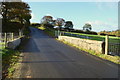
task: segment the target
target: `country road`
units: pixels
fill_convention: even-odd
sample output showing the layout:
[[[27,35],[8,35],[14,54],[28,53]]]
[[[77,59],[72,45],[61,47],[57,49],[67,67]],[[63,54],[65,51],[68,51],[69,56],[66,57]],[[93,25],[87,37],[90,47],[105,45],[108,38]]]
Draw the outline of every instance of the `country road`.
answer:
[[[106,61],[91,55],[77,49],[69,46],[58,41],[48,36],[42,31],[31,27],[31,37],[27,44],[26,45],[24,50],[22,54],[23,54],[23,58],[21,72],[20,78],[118,78],[118,66],[115,64],[108,61]]]

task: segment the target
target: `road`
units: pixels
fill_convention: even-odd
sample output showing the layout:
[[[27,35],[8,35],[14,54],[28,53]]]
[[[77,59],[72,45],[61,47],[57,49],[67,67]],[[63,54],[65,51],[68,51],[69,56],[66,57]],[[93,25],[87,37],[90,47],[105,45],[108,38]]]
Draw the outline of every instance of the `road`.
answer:
[[[31,27],[31,37],[26,46],[25,45],[25,49],[23,52],[23,61],[20,63],[22,63],[21,74],[20,78],[118,78],[118,66],[115,64],[108,61],[106,61],[96,57],[84,52],[72,47],[71,47],[56,40],[55,39],[48,36],[42,31]]]

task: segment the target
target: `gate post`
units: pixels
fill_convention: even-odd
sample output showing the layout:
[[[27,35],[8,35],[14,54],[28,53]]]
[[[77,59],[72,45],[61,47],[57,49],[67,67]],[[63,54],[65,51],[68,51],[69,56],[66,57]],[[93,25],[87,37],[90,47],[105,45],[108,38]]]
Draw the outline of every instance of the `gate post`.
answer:
[[[106,35],[105,40],[105,55],[107,55],[109,51],[108,52],[109,48],[109,37],[110,36]]]
[[[14,35],[15,34],[11,33],[12,38],[12,42],[14,39]]]
[[[7,46],[7,33],[5,33],[5,49]]]

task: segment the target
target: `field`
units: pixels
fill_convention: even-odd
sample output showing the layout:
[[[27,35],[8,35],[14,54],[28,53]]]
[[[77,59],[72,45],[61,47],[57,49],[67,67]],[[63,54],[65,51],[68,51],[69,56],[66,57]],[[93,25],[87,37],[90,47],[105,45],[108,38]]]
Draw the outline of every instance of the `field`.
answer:
[[[78,35],[84,36],[85,39],[86,39],[86,37],[88,37],[88,39],[90,39],[90,40],[105,41],[105,36],[101,36],[101,35],[91,35],[91,34],[73,33],[73,32],[65,32],[65,33],[69,33],[70,35],[67,35],[67,36],[72,36],[73,35],[73,37],[75,36],[76,37],[78,36],[79,37]],[[113,37],[113,36],[109,36],[109,41],[110,43],[119,43],[120,42],[120,37]],[[80,37],[83,38],[83,37]],[[75,35],[76,35],[76,36]]]
[[[68,36],[76,37],[80,38],[94,40],[101,41],[105,41],[105,37],[107,36],[97,35],[88,34],[78,33],[70,32],[60,31],[63,33],[65,33],[61,35]],[[47,29],[43,27],[35,27],[42,30],[43,30],[52,36],[55,36],[55,30],[57,33],[57,30],[51,29]],[[109,36],[109,43],[120,43],[120,37],[117,37]]]
[[[86,39],[93,40],[102,41],[106,42],[105,41],[106,36],[96,35],[87,34],[79,33],[67,32],[61,31],[61,33],[60,33],[56,30],[52,29],[44,29],[44,31],[48,34],[52,36],[54,36],[60,34],[58,35],[62,34],[61,35],[65,36],[69,36],[81,38]],[[109,44],[109,47],[108,54],[113,55],[120,55],[119,53],[120,51],[119,47],[120,49],[120,37],[117,37],[109,36],[109,42],[108,40]],[[39,27],[39,29],[40,29],[40,28]],[[55,31],[56,31],[56,32],[55,33]]]

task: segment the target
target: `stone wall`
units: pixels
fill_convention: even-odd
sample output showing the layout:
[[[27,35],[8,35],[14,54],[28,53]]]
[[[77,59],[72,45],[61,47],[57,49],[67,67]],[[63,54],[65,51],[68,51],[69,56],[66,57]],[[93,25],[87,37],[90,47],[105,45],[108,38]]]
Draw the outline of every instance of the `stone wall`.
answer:
[[[17,39],[16,39],[12,41],[8,42],[7,47],[11,49],[15,49],[16,47],[20,45],[21,41],[21,39],[19,38]]]
[[[72,44],[84,49],[89,50],[91,50],[97,53],[104,53],[103,50],[104,52],[103,43],[105,42],[93,40],[84,39],[73,37],[63,36],[59,36],[58,39],[64,41],[65,41]]]

